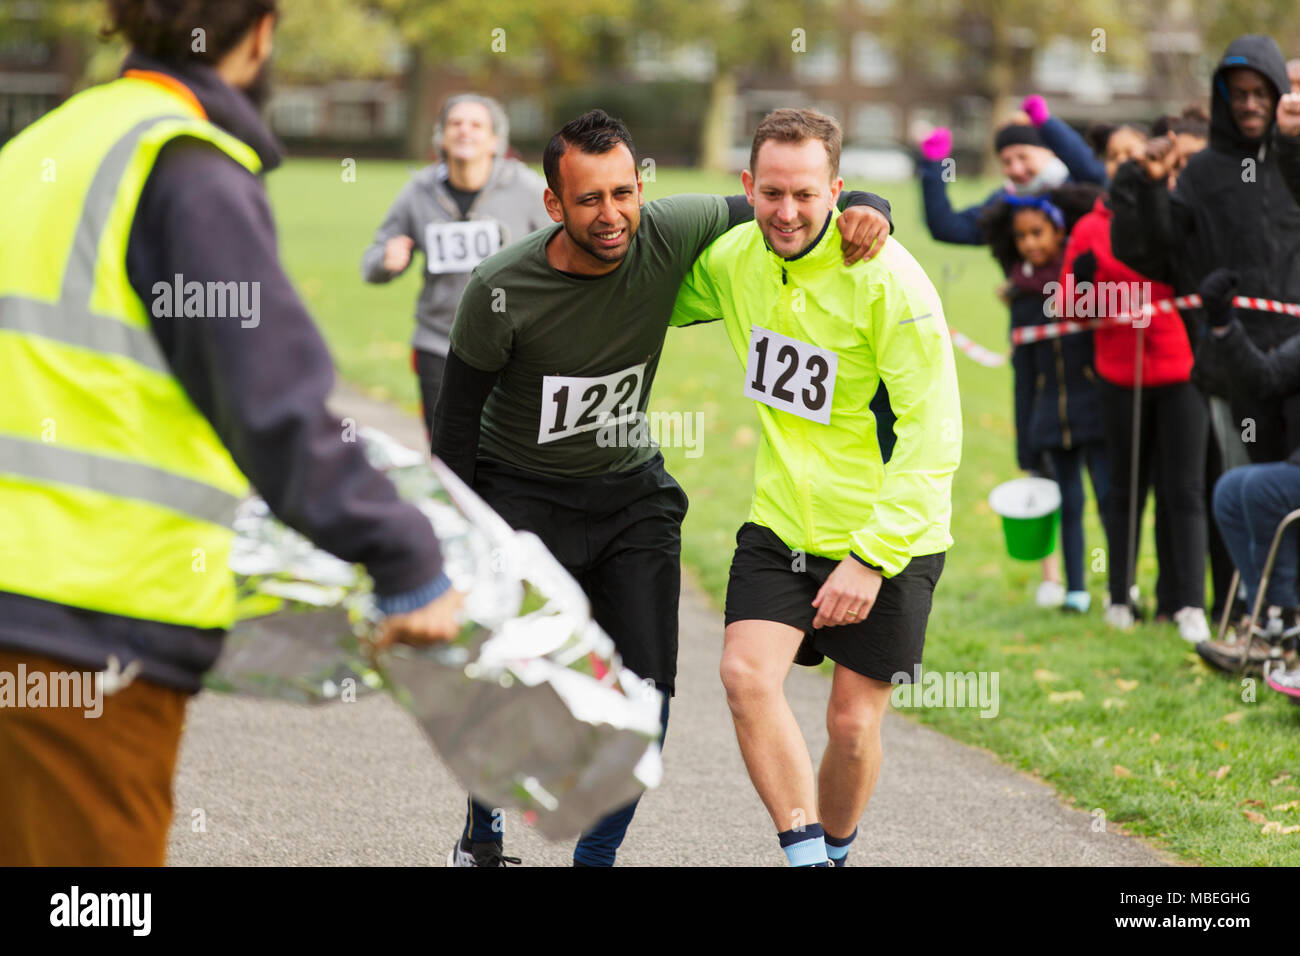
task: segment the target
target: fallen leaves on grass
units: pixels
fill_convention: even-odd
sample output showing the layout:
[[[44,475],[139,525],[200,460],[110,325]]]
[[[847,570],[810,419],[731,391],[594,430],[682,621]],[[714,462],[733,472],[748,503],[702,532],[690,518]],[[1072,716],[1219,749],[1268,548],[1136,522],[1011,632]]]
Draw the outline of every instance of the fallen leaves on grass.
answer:
[[[1300,824],[1288,826],[1283,826],[1280,821],[1266,821],[1261,830],[1261,835],[1266,835],[1275,833],[1280,834],[1291,834],[1300,832]]]
[[[1291,774],[1288,772],[1283,772],[1269,782],[1271,786],[1276,786],[1291,778]]]
[[[1227,776],[1231,769],[1231,765],[1222,765],[1216,770],[1209,774],[1216,779],[1221,781]]]
[[[1115,764],[1113,768],[1114,776],[1127,779],[1133,777],[1133,772],[1119,764]]]
[[[1116,687],[1121,691],[1127,693],[1135,689],[1139,686],[1139,681],[1135,680],[1128,680],[1116,677],[1115,682]]]
[[[1293,800],[1288,802],[1273,806],[1272,809],[1276,811],[1284,811],[1300,809],[1300,800]]]
[[[1119,698],[1108,698],[1103,699],[1102,704],[1103,709],[1107,710],[1114,709],[1121,709],[1127,706],[1127,701]]]
[[[1049,702],[1056,703],[1060,703],[1082,701],[1084,698],[1083,692],[1079,690],[1072,690],[1068,691],[1052,692],[1048,694]]]
[[[1050,683],[1061,680],[1061,675],[1046,669],[1038,668],[1033,671],[1033,678],[1037,681]]]
[[[1237,710],[1224,715],[1221,719],[1222,722],[1235,725],[1241,721],[1245,715],[1244,711]]]
[[[1023,655],[1040,653],[1042,649],[1040,645],[1001,645],[1000,650],[1003,654],[1014,655],[1019,654]]]

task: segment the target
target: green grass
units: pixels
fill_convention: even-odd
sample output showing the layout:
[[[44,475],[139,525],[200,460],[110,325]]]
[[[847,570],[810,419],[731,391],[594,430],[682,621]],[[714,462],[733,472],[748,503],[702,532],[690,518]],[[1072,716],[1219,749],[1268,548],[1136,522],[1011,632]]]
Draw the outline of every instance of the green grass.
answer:
[[[1101,809],[1110,827],[1118,824],[1191,861],[1217,865],[1300,864],[1300,834],[1265,834],[1242,813],[1247,809],[1288,826],[1300,824],[1300,809],[1273,810],[1300,797],[1300,712],[1259,682],[1253,702],[1245,702],[1243,687],[1208,670],[1170,626],[1144,626],[1121,636],[1102,626],[1099,609],[1081,618],[1040,611],[1031,604],[1038,568],[1006,558],[998,522],[985,503],[992,486],[1015,475],[1009,368],[985,369],[958,355],[965,431],[963,462],[954,484],[953,545],[936,597],[928,632],[925,668],[938,671],[996,671],[1000,678],[1000,713],[981,719],[976,709],[921,709],[900,711],[963,742],[985,747],[1013,766],[1039,774],[1083,810]],[[358,273],[361,252],[408,173],[405,164],[362,161],[356,183],[344,183],[334,163],[299,161],[270,178],[285,262],[325,333],[344,377],[414,409],[416,393],[407,349],[419,279],[414,270],[388,287],[364,285]],[[692,499],[684,530],[684,560],[716,601],[723,596],[736,529],[747,517],[758,422],[750,402],[741,396],[741,370],[718,325],[671,331],[654,393],[655,409],[704,413],[703,455],[688,459],[682,449],[664,449],[668,465]],[[992,293],[1000,275],[986,251],[931,242],[921,219],[919,189],[909,182],[874,187],[893,202],[896,235],[928,270],[943,297],[949,323],[992,349],[1006,340],[1007,313]],[[740,192],[737,178],[661,168],[647,198],[688,191]],[[974,202],[989,192],[990,181],[953,183],[954,203]],[[1155,579],[1149,542],[1137,578],[1148,593]],[[1088,550],[1106,545],[1091,507],[1086,528]],[[1088,584],[1098,608],[1106,575],[1092,572]]]

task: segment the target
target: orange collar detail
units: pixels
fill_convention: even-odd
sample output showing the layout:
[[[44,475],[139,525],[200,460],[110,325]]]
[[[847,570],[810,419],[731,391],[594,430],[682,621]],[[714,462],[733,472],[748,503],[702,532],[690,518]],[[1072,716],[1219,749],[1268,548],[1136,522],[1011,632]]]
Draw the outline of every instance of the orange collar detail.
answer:
[[[161,86],[181,97],[201,119],[208,119],[206,112],[190,88],[182,82],[169,75],[155,71],[132,69],[125,72],[124,77],[142,80]]]

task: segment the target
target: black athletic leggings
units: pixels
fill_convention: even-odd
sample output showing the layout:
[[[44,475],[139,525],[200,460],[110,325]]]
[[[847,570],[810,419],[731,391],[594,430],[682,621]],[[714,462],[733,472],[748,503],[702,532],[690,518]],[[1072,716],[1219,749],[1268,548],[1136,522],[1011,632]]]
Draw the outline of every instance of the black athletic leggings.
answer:
[[[433,416],[441,385],[447,360],[445,356],[433,352],[417,349],[413,351],[413,364],[418,380],[421,399],[423,420],[426,426],[426,437],[431,440],[433,429]]]
[[[1141,399],[1137,515],[1139,529],[1147,492],[1154,486],[1157,499],[1163,499],[1168,531],[1168,551],[1160,557],[1173,563],[1173,568],[1161,566],[1162,590],[1166,590],[1173,611],[1186,607],[1204,608],[1205,562],[1208,547],[1204,481],[1208,432],[1208,408],[1198,389],[1189,382],[1143,389]],[[1103,382],[1098,385],[1111,464],[1110,500],[1107,515],[1111,602],[1126,604],[1125,583],[1128,577],[1127,550],[1129,520],[1134,390]]]

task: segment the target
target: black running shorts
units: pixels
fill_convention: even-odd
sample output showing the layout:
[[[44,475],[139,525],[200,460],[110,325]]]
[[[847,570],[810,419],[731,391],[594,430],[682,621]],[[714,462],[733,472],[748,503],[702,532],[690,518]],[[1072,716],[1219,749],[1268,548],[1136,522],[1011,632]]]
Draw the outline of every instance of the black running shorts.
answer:
[[[806,634],[794,662],[810,666],[820,664],[824,656],[860,674],[884,682],[895,682],[895,675],[902,674],[898,681],[911,682],[915,667],[921,663],[926,627],[934,590],[943,568],[945,555],[938,553],[913,557],[901,573],[883,580],[876,602],[863,622],[815,629],[811,626],[817,611],[810,603],[839,562],[830,558],[797,554],[769,529],[749,521],[740,528],[726,592],[725,624],[743,620],[764,620],[787,624]]]
[[[671,693],[675,683],[680,583],[680,528],[688,507],[687,495],[666,471],[660,454],[634,470],[584,478],[564,478],[523,471],[494,461],[478,459],[474,488],[513,529],[534,532],[576,580],[591,601],[594,620],[610,635],[626,666],[640,677],[651,679]]]

